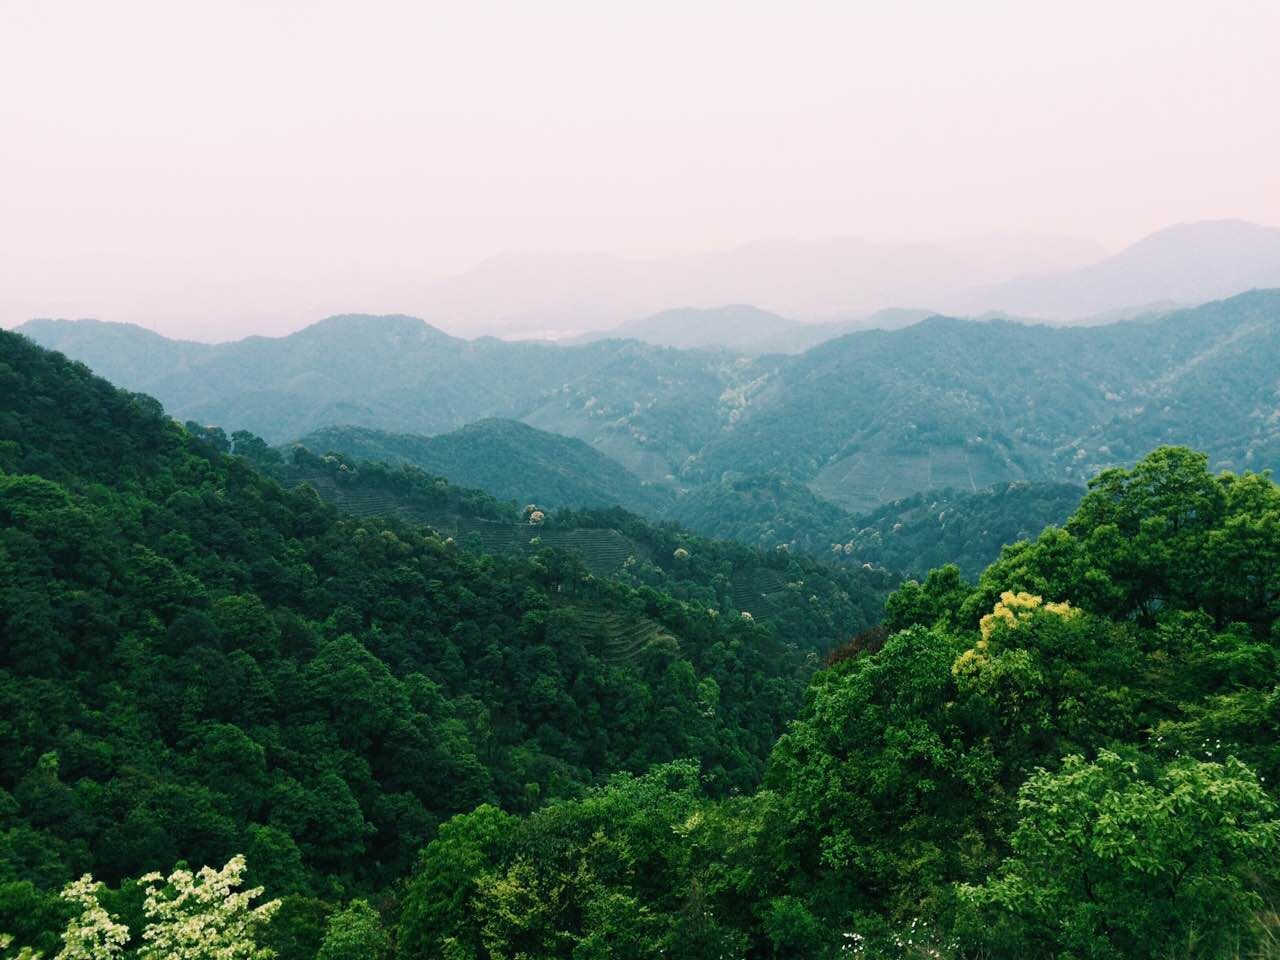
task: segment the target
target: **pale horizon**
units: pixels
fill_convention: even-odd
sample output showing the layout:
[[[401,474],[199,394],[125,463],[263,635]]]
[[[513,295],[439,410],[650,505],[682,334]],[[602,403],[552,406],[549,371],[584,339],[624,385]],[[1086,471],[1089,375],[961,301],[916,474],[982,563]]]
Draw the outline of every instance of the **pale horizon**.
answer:
[[[504,254],[608,256],[630,261],[705,256],[779,238],[973,246],[975,238],[1064,238],[1079,247],[1045,251],[1039,262],[1081,266],[1089,249],[1113,252],[1175,223],[1230,219],[1280,225],[1280,66],[1280,6],[1266,3],[1089,3],[1061,8],[1014,3],[805,4],[659,3],[630,8],[583,3],[369,4],[226,4],[207,14],[164,3],[0,2],[0,115],[7,138],[0,159],[0,326],[38,317],[95,317],[202,341],[280,334],[343,312],[412,314],[458,334],[482,330],[465,317],[440,316],[436,286]],[[847,303],[850,310],[930,303]]]

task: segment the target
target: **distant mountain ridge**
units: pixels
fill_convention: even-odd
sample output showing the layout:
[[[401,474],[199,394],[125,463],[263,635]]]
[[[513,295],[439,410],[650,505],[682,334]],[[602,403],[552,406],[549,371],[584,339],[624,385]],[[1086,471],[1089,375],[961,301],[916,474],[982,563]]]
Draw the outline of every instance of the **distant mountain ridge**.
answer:
[[[810,241],[764,240],[724,250],[694,255],[633,259],[602,254],[505,254],[493,257],[464,272],[425,287],[407,286],[396,295],[448,327],[508,334],[602,329],[682,305],[707,310],[738,302],[802,321],[825,321],[904,304],[941,304],[948,294],[1030,273],[1068,269],[1092,263],[1107,253],[1099,244],[1072,238],[1024,236],[969,239],[938,243],[918,242],[878,243],[850,236]]]
[[[1280,229],[1237,220],[1221,220],[1181,224],[1162,230],[1099,262],[1073,270],[1027,276],[976,290],[944,303],[951,309],[997,309],[1055,319],[1078,318],[1163,302],[1198,304],[1255,289],[1280,287]]]
[[[903,308],[889,308],[846,320],[817,323],[801,323],[749,305],[731,305],[713,309],[679,308],[626,322],[616,327],[580,335],[560,342],[571,345],[610,339],[633,339],[653,345],[687,349],[722,349],[749,355],[773,353],[792,354],[801,353],[821,343],[852,332],[870,329],[896,329],[926,319],[937,311]]]
[[[972,321],[936,316],[901,329],[856,332],[824,342],[800,355],[741,356],[724,351],[685,351],[626,340],[607,340],[576,346],[454,338],[412,318],[337,317],[283,339],[258,338],[213,346],[166,341],[138,328],[59,322],[31,323],[22,331],[48,347],[64,350],[123,386],[155,395],[180,419],[245,428],[278,443],[340,423],[404,433],[439,434],[494,416],[582,440],[644,481],[689,488],[719,481],[725,474],[779,474],[856,514],[924,490],[968,489],[1023,479],[1078,483],[1109,465],[1132,463],[1160,443],[1185,443],[1208,451],[1216,469],[1280,467],[1280,424],[1273,415],[1280,382],[1280,290],[1264,290],[1182,310],[1106,325],[1041,326],[1004,320]]]
[[[721,348],[743,353],[771,352],[771,347],[786,340],[808,326],[751,305],[730,305],[711,309],[689,307],[668,310],[649,316],[625,322],[616,327],[581,335],[567,343],[586,343],[604,339],[635,339],[647,343],[685,349]]]
[[[943,313],[972,316],[998,312],[1057,320],[1076,319],[1153,304],[1198,304],[1253,289],[1280,286],[1280,229],[1239,220],[1207,220],[1162,228],[1115,254],[1085,241],[1046,237],[999,238],[941,243],[876,243],[849,237],[809,242],[765,241],[701,255],[634,260],[604,255],[501,255],[429,287],[402,290],[403,301],[452,328],[530,335],[606,329],[678,307],[714,311],[726,304],[751,304],[760,310],[805,323],[829,322],[897,306],[928,305]]]

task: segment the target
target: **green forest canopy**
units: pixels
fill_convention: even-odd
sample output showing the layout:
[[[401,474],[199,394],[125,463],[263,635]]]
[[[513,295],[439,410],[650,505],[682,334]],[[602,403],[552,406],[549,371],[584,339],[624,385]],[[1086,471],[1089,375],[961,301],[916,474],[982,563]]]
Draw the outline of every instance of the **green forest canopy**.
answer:
[[[1212,474],[1204,454],[1162,447],[1132,468],[1103,471],[1067,523],[1010,548],[971,585],[951,566],[904,585],[887,600],[885,629],[859,635],[794,699],[804,664],[777,665],[788,644],[763,624],[686,603],[650,587],[589,579],[569,556],[479,557],[407,524],[342,517],[304,489],[288,491],[164,418],[154,401],[116,391],[78,366],[5,333],[0,338],[0,610],[6,638],[0,670],[0,929],[51,954],[73,910],[56,892],[86,868],[111,885],[94,896],[133,930],[143,929],[141,874],[185,860],[217,866],[243,851],[252,881],[283,901],[257,938],[284,957],[395,955],[421,958],[864,957],[1152,958],[1262,955],[1275,940],[1280,828],[1274,787],[1280,774],[1280,488],[1265,474]],[[637,663],[609,664],[584,641],[548,644],[567,584],[660,625],[679,643],[647,645]]]
[[[614,579],[593,578],[572,555],[481,556],[410,523],[340,515],[306,487],[285,490],[243,457],[227,456],[216,433],[193,433],[167,419],[153,399],[116,390],[75,363],[6,332],[0,336],[0,680],[0,879],[11,898],[0,905],[0,929],[48,936],[57,911],[47,895],[86,870],[110,884],[176,863],[220,864],[239,851],[248,855],[251,881],[307,902],[330,903],[390,888],[444,819],[486,801],[516,812],[580,790],[610,773],[697,756],[713,793],[749,790],[759,782],[769,748],[800,704],[803,688],[825,647],[872,624],[889,580],[819,569],[813,562],[649,530],[638,518],[621,518],[665,554]],[[716,579],[731,583],[738,565],[773,569],[779,580],[802,582],[807,568],[824,576],[822,588],[784,590],[774,599],[779,627],[740,614]],[[375,479],[409,489],[425,487],[453,509],[482,515],[500,507],[480,497],[374,469]]]

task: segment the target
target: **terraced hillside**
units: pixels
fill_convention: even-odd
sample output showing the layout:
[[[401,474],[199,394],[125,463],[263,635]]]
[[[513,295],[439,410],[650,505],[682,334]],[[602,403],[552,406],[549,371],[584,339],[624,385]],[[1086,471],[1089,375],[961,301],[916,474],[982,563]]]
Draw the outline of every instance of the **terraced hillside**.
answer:
[[[591,573],[601,577],[617,573],[630,558],[647,552],[616,530],[605,528],[546,528],[540,524],[514,520],[516,512],[510,505],[494,504],[505,507],[505,518],[477,515],[475,510],[468,510],[460,495],[485,496],[477,491],[461,490],[437,478],[423,477],[430,492],[440,491],[441,496],[424,496],[422,490],[389,483],[383,470],[354,471],[342,464],[338,473],[304,469],[282,472],[291,486],[308,485],[325,501],[354,516],[393,518],[432,529],[482,553],[531,556],[544,549],[557,549],[576,554]]]
[[[841,570],[805,555],[702,538],[667,523],[657,527],[622,509],[551,512],[539,523],[529,522],[516,507],[478,491],[461,488],[411,467],[349,461],[333,456],[318,457],[302,448],[293,451],[294,464],[285,465],[263,445],[274,460],[259,466],[289,486],[308,485],[324,500],[357,517],[393,517],[411,524],[428,526],[473,552],[495,556],[532,556],[549,549],[577,558],[601,590],[607,581],[660,591],[701,610],[736,618],[743,613],[802,648],[825,652],[881,618],[883,599],[898,581],[891,573],[848,566]],[[588,610],[587,620],[613,610],[608,631],[617,641],[606,653],[618,657],[657,639],[648,628],[637,624],[636,616],[655,622],[666,617],[613,608],[598,594],[573,601]]]
[[[576,642],[584,644],[594,654],[606,662],[616,665],[630,663],[651,647],[658,646],[669,649],[679,648],[679,641],[666,627],[643,615],[618,610],[599,600],[570,600],[558,604],[556,608],[562,615],[553,620],[550,635],[553,642]]]
[[[296,477],[296,485],[306,484],[315,489],[322,499],[343,511],[357,517],[392,517],[416,524],[431,525],[436,513],[427,507],[417,504],[397,491],[372,484],[349,485],[339,483],[329,476],[322,474],[311,474]]]
[[[579,555],[588,570],[599,577],[617,573],[628,559],[642,552],[639,546],[614,529],[574,528],[567,529],[549,528],[529,523],[506,523],[461,517],[455,518],[442,517],[429,522],[442,532],[447,531],[464,544],[476,545],[482,552],[533,554],[543,549],[559,549]]]
[[[731,579],[730,595],[735,606],[755,618],[768,619],[777,615],[791,599],[788,595],[789,582],[784,571],[762,566],[757,566],[742,570]],[[801,587],[800,581],[790,581],[798,584],[794,589],[798,591]]]

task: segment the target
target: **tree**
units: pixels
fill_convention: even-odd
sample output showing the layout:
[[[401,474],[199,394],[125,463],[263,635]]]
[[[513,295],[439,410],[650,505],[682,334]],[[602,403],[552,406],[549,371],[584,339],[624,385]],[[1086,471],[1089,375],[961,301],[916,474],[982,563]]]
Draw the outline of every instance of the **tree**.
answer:
[[[330,919],[324,941],[315,960],[384,960],[390,955],[390,945],[387,933],[376,910],[366,900],[357,900]]]
[[[102,886],[86,874],[63,889],[62,898],[79,909],[69,922],[62,936],[63,947],[55,960],[109,960],[120,955],[129,939],[129,930],[108,913],[97,898]]]
[[[470,814],[458,815],[441,826],[437,837],[423,850],[418,869],[406,893],[399,931],[400,948],[405,958],[426,958],[439,956],[443,941],[462,927],[471,911],[479,879],[497,866],[510,842],[516,819],[490,805],[482,805]],[[472,944],[478,946],[478,937]]]
[[[263,894],[262,888],[240,890],[246,866],[243,856],[235,856],[219,871],[205,866],[197,873],[182,869],[175,870],[166,879],[158,872],[139,878],[145,892],[144,909],[148,922],[142,934],[144,945],[138,952],[139,960],[271,960],[272,951],[258,945],[256,939],[259,932],[279,907],[279,899],[252,905],[252,901]]]
[[[1020,821],[1011,838],[1013,854],[987,883],[958,888],[965,910],[960,929],[973,946],[1010,958],[1160,958],[1185,950],[1189,956],[1224,957],[1249,946],[1253,916],[1263,906],[1258,885],[1276,880],[1280,830],[1276,806],[1251,770],[1232,758],[1220,763],[1179,760],[1163,765],[1135,754],[1124,755],[1104,750],[1092,764],[1077,756],[1067,757],[1059,773],[1040,770],[1019,792]]]

